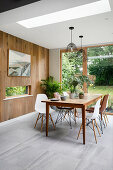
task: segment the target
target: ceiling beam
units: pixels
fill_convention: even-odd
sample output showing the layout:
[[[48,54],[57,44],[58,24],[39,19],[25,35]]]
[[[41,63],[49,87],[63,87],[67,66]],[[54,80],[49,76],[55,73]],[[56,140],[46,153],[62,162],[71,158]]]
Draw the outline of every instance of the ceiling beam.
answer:
[[[20,7],[30,4],[41,0],[0,0],[0,13],[10,10]]]

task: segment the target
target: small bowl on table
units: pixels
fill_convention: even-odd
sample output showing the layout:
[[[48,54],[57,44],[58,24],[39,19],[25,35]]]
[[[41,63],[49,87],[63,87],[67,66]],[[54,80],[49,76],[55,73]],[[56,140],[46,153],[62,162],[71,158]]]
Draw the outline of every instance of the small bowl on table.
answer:
[[[61,96],[61,100],[64,101],[66,101],[67,97],[68,96]]]

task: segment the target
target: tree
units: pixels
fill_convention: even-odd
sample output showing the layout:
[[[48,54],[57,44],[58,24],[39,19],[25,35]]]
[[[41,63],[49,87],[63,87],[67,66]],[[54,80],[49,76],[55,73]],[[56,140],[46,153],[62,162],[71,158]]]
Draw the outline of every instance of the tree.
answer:
[[[82,66],[82,56],[78,56],[76,52],[72,52],[68,53],[64,53],[62,57],[62,87],[65,91],[65,89],[69,89],[69,84],[70,78],[71,80],[74,76],[75,77],[76,74],[81,74]]]
[[[104,59],[97,58],[99,59],[95,59],[91,62],[93,63],[89,65],[89,73],[90,75],[94,75],[96,76],[95,85],[100,85],[98,86],[105,85],[112,86],[113,84],[113,58],[109,58],[109,60],[106,58],[102,58]]]
[[[105,46],[97,47],[91,47],[87,49],[87,51],[88,57],[97,56],[102,56],[109,55],[107,56],[112,55],[113,55],[113,45],[109,46]]]
[[[88,48],[87,53],[88,53],[88,57],[90,57],[89,62],[90,60],[89,69],[89,74],[91,75],[95,75],[96,77],[95,85],[111,85],[109,86],[113,85],[113,57],[110,55],[113,55],[113,45],[109,46],[94,47]],[[92,60],[91,57],[96,57],[96,56],[98,57]],[[102,57],[100,56],[104,56]],[[105,56],[105,59],[104,57]]]
[[[7,87],[6,90],[6,96],[8,97],[9,96],[13,96],[26,94],[26,86],[19,86],[17,87]]]

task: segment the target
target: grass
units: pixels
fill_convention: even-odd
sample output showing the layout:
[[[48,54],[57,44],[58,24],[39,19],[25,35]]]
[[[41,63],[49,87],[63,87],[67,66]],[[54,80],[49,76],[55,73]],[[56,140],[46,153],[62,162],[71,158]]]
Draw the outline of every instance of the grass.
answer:
[[[98,86],[92,87],[94,86],[90,87],[92,86],[88,87],[88,93],[94,93],[92,94],[98,93],[96,94],[101,94],[105,95],[106,94],[113,95],[113,86]]]
[[[94,86],[96,87],[92,86],[93,87],[89,86],[88,89],[88,93],[95,94],[103,94],[103,95],[107,94],[111,95],[109,97],[109,106],[112,106],[113,108],[113,86]]]

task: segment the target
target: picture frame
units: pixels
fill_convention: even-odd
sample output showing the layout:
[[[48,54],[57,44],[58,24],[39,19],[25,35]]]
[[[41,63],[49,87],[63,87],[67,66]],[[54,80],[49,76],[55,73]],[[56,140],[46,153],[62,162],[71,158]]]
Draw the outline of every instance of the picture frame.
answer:
[[[30,77],[31,75],[31,55],[17,51],[10,49],[8,51],[8,76],[15,77]]]

